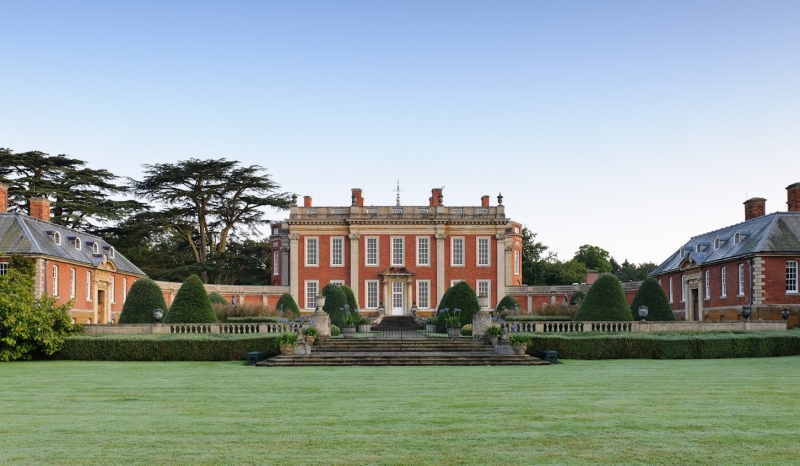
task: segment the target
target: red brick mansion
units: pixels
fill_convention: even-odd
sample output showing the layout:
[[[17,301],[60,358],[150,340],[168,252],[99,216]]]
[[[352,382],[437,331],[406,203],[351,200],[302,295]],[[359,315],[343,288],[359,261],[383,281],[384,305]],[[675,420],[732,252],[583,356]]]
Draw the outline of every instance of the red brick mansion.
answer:
[[[409,315],[413,305],[423,312],[433,310],[447,289],[459,281],[466,281],[479,293],[487,294],[493,307],[505,295],[507,287],[521,285],[522,226],[506,217],[501,195],[496,206],[490,206],[489,196],[483,196],[478,206],[445,206],[442,189],[433,189],[427,206],[401,206],[399,200],[395,206],[366,206],[361,189],[351,189],[351,205],[334,207],[313,206],[311,197],[305,196],[302,206],[297,205],[297,196],[293,198],[289,219],[272,224],[271,236],[273,273],[272,284],[287,286],[301,308],[309,310],[315,307],[315,297],[326,284],[333,283],[345,284],[353,289],[360,308],[366,310],[385,308],[387,315]]]

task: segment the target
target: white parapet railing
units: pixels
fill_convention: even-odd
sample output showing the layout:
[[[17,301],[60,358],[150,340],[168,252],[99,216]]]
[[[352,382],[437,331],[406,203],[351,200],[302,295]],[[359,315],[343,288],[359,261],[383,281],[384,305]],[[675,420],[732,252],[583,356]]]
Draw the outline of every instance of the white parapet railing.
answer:
[[[268,322],[266,323],[217,323],[213,324],[191,323],[159,324],[128,324],[106,325],[83,325],[84,334],[277,334],[286,332],[293,333],[300,333],[306,326],[299,323],[278,323]]]
[[[774,331],[787,330],[786,322],[643,322],[629,322],[607,321],[598,322],[576,321],[510,321],[500,324],[502,328],[507,328],[510,333],[567,333],[590,332],[625,333],[640,332],[646,333],[657,332],[700,331]]]

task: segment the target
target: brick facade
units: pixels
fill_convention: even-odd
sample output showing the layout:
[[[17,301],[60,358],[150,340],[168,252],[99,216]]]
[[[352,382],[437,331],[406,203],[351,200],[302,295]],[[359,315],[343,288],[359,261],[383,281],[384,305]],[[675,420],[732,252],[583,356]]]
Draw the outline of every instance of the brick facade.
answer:
[[[310,197],[305,196],[303,206],[298,206],[294,196],[289,219],[272,225],[273,285],[288,285],[301,309],[312,310],[315,304],[306,294],[309,283],[316,283],[318,292],[330,282],[343,283],[352,288],[361,309],[368,310],[384,305],[388,314],[408,314],[414,305],[422,312],[432,312],[446,290],[456,280],[464,280],[478,292],[479,282],[489,294],[491,305],[495,305],[505,294],[506,286],[521,285],[521,225],[506,218],[503,205],[489,206],[489,196],[483,196],[479,206],[445,207],[442,189],[433,188],[428,206],[396,206],[365,207],[362,191],[356,188],[351,191],[351,207],[314,207]],[[377,296],[368,296],[368,286],[377,288]]]

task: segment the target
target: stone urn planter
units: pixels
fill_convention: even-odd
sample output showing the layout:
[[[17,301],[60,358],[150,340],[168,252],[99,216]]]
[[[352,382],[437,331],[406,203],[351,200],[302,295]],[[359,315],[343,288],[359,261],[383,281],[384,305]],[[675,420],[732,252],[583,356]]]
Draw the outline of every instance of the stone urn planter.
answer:
[[[293,354],[294,350],[295,347],[291,345],[285,345],[281,347],[281,352],[282,356],[290,356]]]
[[[498,343],[499,336],[489,336],[488,338],[489,342],[492,346],[496,346]]]
[[[356,331],[356,327],[345,327],[343,328],[342,329],[342,334],[343,338],[355,338]]]
[[[448,335],[451,339],[455,340],[459,338],[460,334],[460,328],[454,327],[449,327],[447,330]]]
[[[513,345],[513,348],[514,354],[518,355],[522,355],[526,354],[527,346],[528,345]]]
[[[358,333],[369,333],[371,330],[371,325],[369,324],[361,324],[359,325],[358,326]]]
[[[316,340],[316,336],[308,335],[306,335],[305,338],[306,343],[310,346],[312,346]]]
[[[436,331],[436,325],[434,324],[426,324],[425,327],[425,332],[428,333],[435,333]]]

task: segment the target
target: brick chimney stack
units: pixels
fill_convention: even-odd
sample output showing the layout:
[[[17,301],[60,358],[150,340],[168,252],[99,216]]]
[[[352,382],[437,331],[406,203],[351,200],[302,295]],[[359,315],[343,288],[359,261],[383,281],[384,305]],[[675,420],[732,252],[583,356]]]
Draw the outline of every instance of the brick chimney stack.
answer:
[[[800,212],[800,182],[791,185],[786,188],[787,192],[787,203],[789,212]]]
[[[8,185],[0,183],[0,213],[6,213],[8,210]]]
[[[443,188],[432,188],[432,195],[429,199],[430,203],[430,206],[437,207],[435,206],[443,205]]]
[[[305,196],[303,197],[304,201],[304,207],[309,208],[307,207],[312,207],[312,197],[310,196]]]
[[[485,195],[481,197],[481,207],[489,207],[490,197],[491,196]]]
[[[364,201],[362,195],[362,189],[358,188],[352,188],[351,193],[352,191],[352,206],[363,207],[363,203]]]
[[[41,197],[37,198],[29,198],[29,216],[48,222],[50,222],[50,201],[45,197]]]
[[[764,198],[754,197],[744,202],[745,210],[745,221],[764,216],[765,214],[765,207],[766,199]]]

